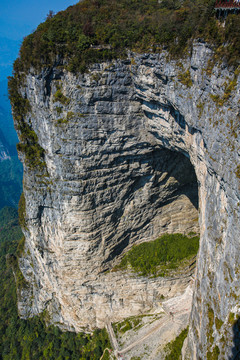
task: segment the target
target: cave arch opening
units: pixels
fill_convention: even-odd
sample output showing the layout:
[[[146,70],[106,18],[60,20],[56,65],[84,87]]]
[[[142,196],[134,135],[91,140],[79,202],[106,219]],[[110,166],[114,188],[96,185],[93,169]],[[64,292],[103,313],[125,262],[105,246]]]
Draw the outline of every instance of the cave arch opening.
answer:
[[[188,156],[180,152],[158,147],[151,150],[139,156],[137,155],[129,160],[129,167],[135,169],[132,173],[124,200],[120,204],[112,219],[122,236],[119,236],[120,241],[114,247],[106,262],[113,260],[113,264],[119,261],[119,256],[121,257],[132,248],[133,245],[154,240],[164,234],[170,234],[179,233],[187,235],[190,234],[199,234],[198,213],[199,204],[198,193],[198,182],[194,168]]]

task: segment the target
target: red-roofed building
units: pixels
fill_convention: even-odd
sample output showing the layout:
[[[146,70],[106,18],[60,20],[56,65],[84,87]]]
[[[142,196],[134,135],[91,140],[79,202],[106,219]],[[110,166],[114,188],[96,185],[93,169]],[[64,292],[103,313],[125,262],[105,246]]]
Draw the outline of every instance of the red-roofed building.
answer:
[[[215,9],[231,10],[232,9],[240,9],[240,0],[218,0],[217,2],[216,0]]]
[[[217,10],[218,15],[227,15],[230,13],[238,13],[240,10],[240,0],[217,0],[215,6],[215,10]]]

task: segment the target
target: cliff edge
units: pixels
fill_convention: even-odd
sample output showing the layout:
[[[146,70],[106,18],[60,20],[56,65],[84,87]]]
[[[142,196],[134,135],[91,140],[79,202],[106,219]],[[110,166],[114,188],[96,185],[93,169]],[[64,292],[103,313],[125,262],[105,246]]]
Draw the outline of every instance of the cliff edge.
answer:
[[[196,359],[217,356],[222,359],[233,358],[239,351],[239,238],[239,109],[240,91],[239,70],[211,62],[213,51],[207,43],[196,40],[190,53],[180,60],[169,59],[169,53],[163,49],[160,53],[140,53],[129,51],[124,59],[98,62],[89,65],[87,73],[73,72],[57,62],[41,69],[31,66],[21,82],[15,77],[17,92],[11,94],[16,126],[21,142],[18,148],[24,168],[23,230],[26,238],[25,249],[19,261],[20,268],[29,285],[19,290],[19,311],[24,318],[47,310],[50,321],[62,327],[78,331],[87,327],[104,326],[107,317],[116,322],[129,315],[142,313],[156,307],[162,295],[169,296],[182,286],[187,286],[189,278],[155,278],[137,277],[127,272],[111,272],[124,253],[134,244],[151,240],[164,233],[187,233],[200,231],[200,241],[189,333],[185,349],[185,358]],[[21,111],[17,111],[15,99],[19,100]]]

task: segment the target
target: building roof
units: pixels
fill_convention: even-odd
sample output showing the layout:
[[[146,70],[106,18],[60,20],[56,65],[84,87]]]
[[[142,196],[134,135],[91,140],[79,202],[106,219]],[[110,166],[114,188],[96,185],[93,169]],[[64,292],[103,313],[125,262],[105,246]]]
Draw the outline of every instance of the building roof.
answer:
[[[240,0],[217,0],[215,5],[215,9],[231,10],[232,9],[240,9]]]

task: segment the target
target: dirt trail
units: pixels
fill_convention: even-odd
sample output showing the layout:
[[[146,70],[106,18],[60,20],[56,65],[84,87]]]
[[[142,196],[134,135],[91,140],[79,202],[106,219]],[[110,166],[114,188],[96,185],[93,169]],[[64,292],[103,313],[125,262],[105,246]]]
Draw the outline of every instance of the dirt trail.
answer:
[[[119,356],[119,346],[113,329],[110,321],[109,321],[106,326],[107,331],[109,335],[111,345],[112,345],[113,350],[114,354],[116,357],[116,358],[120,360],[121,358]]]
[[[124,349],[121,350],[120,353],[123,354],[129,351],[134,347],[141,343],[151,335],[161,328],[161,327],[166,325],[171,322],[171,320],[168,316],[164,316],[166,317],[162,318],[160,323],[152,329],[149,331],[142,337]]]
[[[174,323],[180,324],[184,327],[187,324],[183,323],[182,316],[184,314],[190,313],[191,309],[192,297],[192,289],[189,285],[183,294],[170,299],[162,303],[161,309],[167,314],[160,318],[162,319],[157,320],[157,325],[152,328],[144,334],[144,335],[121,350],[119,346],[114,332],[110,320],[106,326],[114,352],[117,359],[123,359],[122,355],[125,354],[138,345],[142,344],[145,340],[159,330],[164,328],[169,329],[171,323],[173,328]]]
[[[108,351],[110,355],[111,353],[111,349],[107,348],[105,348],[103,353],[100,359],[98,360],[102,360],[106,351]]]

